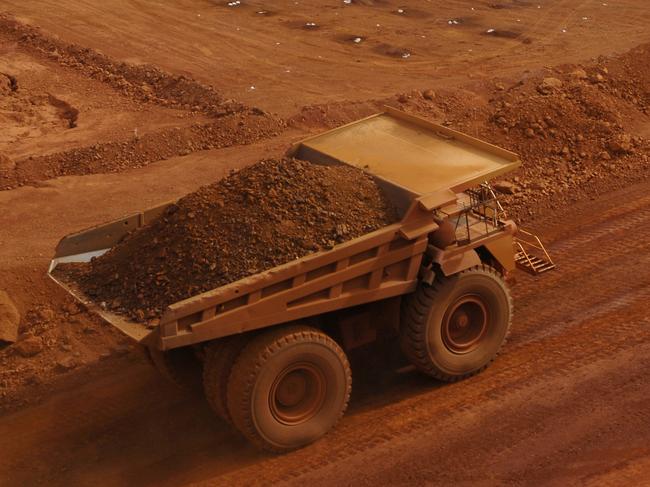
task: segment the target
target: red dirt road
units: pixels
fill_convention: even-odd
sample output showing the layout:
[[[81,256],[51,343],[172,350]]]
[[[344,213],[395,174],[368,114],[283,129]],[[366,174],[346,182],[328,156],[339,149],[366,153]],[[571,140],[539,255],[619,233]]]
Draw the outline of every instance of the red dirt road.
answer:
[[[379,485],[458,484],[639,485],[650,476],[649,450],[650,416],[647,407],[650,361],[650,313],[646,305],[650,296],[650,184],[645,183],[623,193],[614,194],[568,209],[565,215],[544,221],[544,235],[551,241],[550,250],[557,259],[559,271],[536,279],[523,276],[515,288],[516,318],[511,338],[499,360],[482,375],[454,385],[440,385],[413,372],[378,374],[357,382],[350,410],[337,429],[320,443],[278,458],[257,453],[213,417],[202,399],[189,398],[166,386],[145,363],[125,356],[77,372],[61,390],[39,405],[0,418],[0,448],[4,453],[0,465],[8,484],[90,485],[101,479],[103,485],[180,485],[190,482],[209,485],[261,485],[279,482],[322,485]]]

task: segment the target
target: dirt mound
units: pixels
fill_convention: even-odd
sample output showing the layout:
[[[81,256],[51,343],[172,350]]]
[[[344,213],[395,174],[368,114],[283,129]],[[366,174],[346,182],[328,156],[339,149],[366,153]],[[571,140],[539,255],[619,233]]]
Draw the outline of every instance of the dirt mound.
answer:
[[[499,101],[489,121],[501,128],[509,146],[530,160],[539,160],[543,163],[539,169],[548,171],[549,167],[554,171],[559,167],[569,170],[572,166],[581,165],[584,161],[608,161],[635,152],[635,147],[642,142],[624,131],[623,124],[625,110],[629,111],[631,107],[624,107],[620,101],[604,95],[603,91],[596,83],[586,82],[580,79],[563,81],[556,78],[545,78],[539,83],[530,83],[514,90]]]
[[[262,271],[377,229],[396,221],[395,211],[371,178],[358,169],[346,166],[322,166],[295,160],[266,160],[244,169],[217,183],[207,186],[183,198],[152,224],[131,234],[104,256],[95,259],[88,265],[66,269],[88,295],[106,304],[108,308],[142,322],[159,316],[166,305]]]
[[[203,124],[196,123],[185,127],[175,127],[132,137],[128,140],[108,142],[20,160],[3,172],[0,159],[0,191],[62,176],[118,172],[147,165],[154,162],[174,157],[187,155],[196,151],[208,150],[253,143],[260,140],[277,136],[284,128],[284,124],[269,117],[247,113],[230,115],[220,118],[218,122]]]
[[[650,61],[650,44],[644,44],[622,55],[614,58],[601,57],[597,60],[601,70],[606,67],[609,75],[603,88],[613,95],[630,102],[639,108],[645,115],[650,115],[650,71],[647,66]]]
[[[604,60],[589,66],[563,66],[550,75],[542,75],[516,84],[508,89],[500,89],[488,108],[488,119],[482,135],[488,139],[520,154],[524,163],[522,170],[511,180],[515,195],[508,198],[514,210],[519,211],[543,197],[558,203],[574,200],[578,193],[588,193],[601,190],[603,181],[623,181],[645,174],[650,145],[639,125],[639,119],[649,126],[650,120],[647,116],[650,81],[620,67],[629,65],[626,57]],[[645,50],[646,62],[650,61],[650,54]],[[609,70],[609,64],[617,68]]]
[[[125,354],[131,349],[127,338],[96,316],[85,312],[68,298],[62,300],[51,294],[43,297],[42,301],[25,307],[25,303],[7,301],[0,290],[0,321],[7,318],[15,323],[10,329],[11,335],[0,336],[0,415],[10,411],[18,410],[26,404],[40,401],[48,392],[51,384],[64,374],[82,369],[88,364]],[[40,287],[35,272],[31,278],[32,289]],[[11,299],[15,296],[23,297],[20,292],[12,292]],[[16,320],[20,320],[19,327],[14,329]]]

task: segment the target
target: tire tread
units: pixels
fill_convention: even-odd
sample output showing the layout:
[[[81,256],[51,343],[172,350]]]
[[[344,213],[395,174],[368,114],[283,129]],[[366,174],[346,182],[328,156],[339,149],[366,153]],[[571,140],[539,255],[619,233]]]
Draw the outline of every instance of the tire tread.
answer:
[[[512,321],[513,307],[512,298],[506,287],[501,274],[496,269],[483,264],[463,271],[454,276],[460,276],[472,273],[486,274],[501,282],[506,292],[509,308],[509,320],[506,334],[500,348],[487,364],[476,370],[463,375],[451,375],[439,369],[429,358],[427,347],[427,330],[428,312],[436,303],[436,298],[449,285],[450,279],[439,274],[430,286],[420,285],[417,289],[407,300],[402,311],[402,324],[400,332],[402,349],[410,362],[420,371],[439,380],[447,382],[455,382],[475,375],[486,369],[495,359],[506,342],[509,334]],[[426,311],[421,314],[420,310]]]
[[[231,420],[227,405],[227,390],[229,377],[237,357],[248,341],[248,337],[244,335],[235,335],[237,336],[228,337],[214,342],[207,347],[205,353],[205,358],[203,370],[203,386],[205,395],[209,404],[218,417],[231,424]]]
[[[228,410],[234,426],[250,441],[259,448],[275,453],[280,453],[288,451],[294,448],[287,448],[271,443],[261,436],[255,427],[251,412],[251,403],[252,393],[257,377],[267,361],[278,351],[284,347],[299,343],[313,342],[320,343],[335,351],[341,363],[345,364],[346,380],[345,402],[334,425],[340,420],[348,406],[351,389],[351,371],[346,355],[335,341],[319,330],[304,325],[293,325],[288,327],[282,327],[260,335],[247,344],[235,362],[230,376],[228,388]]]

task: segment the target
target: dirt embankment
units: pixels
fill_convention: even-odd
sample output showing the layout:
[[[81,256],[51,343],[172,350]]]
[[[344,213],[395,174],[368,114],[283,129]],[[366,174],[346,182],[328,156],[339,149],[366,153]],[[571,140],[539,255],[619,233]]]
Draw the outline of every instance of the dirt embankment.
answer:
[[[222,118],[219,122],[206,124],[196,123],[183,127],[160,130],[140,135],[136,133],[129,140],[101,143],[44,156],[30,158],[14,162],[3,178],[0,172],[0,190],[30,184],[62,176],[118,172],[144,166],[150,163],[178,156],[183,156],[197,151],[223,148],[241,144],[248,144],[278,135],[282,130],[282,124],[264,115],[235,115]]]
[[[562,66],[551,72],[506,86],[497,83],[496,92],[489,105],[483,133],[489,140],[519,153],[524,163],[522,170],[500,186],[501,190],[510,195],[506,201],[513,211],[521,215],[531,206],[555,207],[581,198],[590,197],[596,192],[610,190],[648,176],[650,145],[650,72],[647,68],[650,63],[650,46],[644,46],[616,58],[600,58],[595,63],[584,66]]]
[[[341,102],[304,107],[287,121],[290,126],[303,130],[316,130],[341,124],[381,109],[384,104],[394,105],[468,132],[521,154],[524,166],[516,175],[499,185],[514,217],[528,219],[534,212],[530,206],[552,207],[642,178],[646,174],[647,156],[643,152],[648,143],[648,76],[646,66],[650,61],[649,46],[642,46],[627,54],[598,60],[585,66],[564,66],[534,74],[523,73],[520,80],[509,79],[478,83],[454,90],[425,90],[395,95],[384,99],[350,103]],[[0,16],[0,33],[13,36],[21,46],[108,83],[123,94],[144,101],[220,117],[216,123],[191,125],[142,135],[135,134],[131,139],[94,145],[6,164],[0,179],[0,190],[61,176],[121,171],[170,157],[269,138],[283,131],[286,124],[260,111],[222,100],[214,90],[184,77],[173,76],[151,67],[117,63],[91,50],[60,42],[6,16]],[[155,87],[143,91],[142,85]]]
[[[0,72],[0,126],[2,130],[0,134],[0,148],[3,149],[20,138],[39,137],[50,132],[57,132],[76,127],[78,110],[65,101],[45,92],[35,93],[19,85],[17,76]],[[5,162],[0,164],[0,190],[4,185],[6,179],[12,179],[16,165],[3,150],[0,155]]]
[[[296,160],[266,160],[249,167],[183,198],[149,226],[136,230],[106,254],[93,260],[90,264],[67,266],[69,277],[79,281],[84,292],[111,309],[141,322],[156,319],[167,305],[312,253],[373,231],[397,220],[395,210],[371,178],[358,169],[346,166],[322,166]]]
[[[441,110],[445,124],[479,137],[520,154],[523,163],[521,169],[506,179],[495,183],[501,193],[510,213],[519,219],[528,220],[534,214],[579,200],[591,198],[597,192],[610,191],[647,177],[649,173],[650,135],[650,73],[647,68],[650,61],[650,45],[645,45],[623,55],[609,58],[602,57],[590,64],[562,66],[513,81],[494,80],[489,84],[487,100],[472,95],[465,101],[453,94],[450,102],[443,99],[435,103],[434,111]],[[414,111],[422,113],[431,110],[414,97]]]

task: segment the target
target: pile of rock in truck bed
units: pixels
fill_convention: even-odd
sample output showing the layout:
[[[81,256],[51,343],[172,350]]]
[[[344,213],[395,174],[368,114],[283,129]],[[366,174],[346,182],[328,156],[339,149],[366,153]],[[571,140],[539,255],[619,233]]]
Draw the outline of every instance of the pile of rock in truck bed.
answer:
[[[372,178],[359,169],[343,165],[331,166],[318,165],[292,159],[261,161],[182,198],[154,222],[129,234],[110,251],[86,264],[64,265],[60,272],[66,273],[90,297],[105,304],[106,308],[140,322],[153,324],[167,305],[263,271],[378,229],[397,220],[396,211]]]

